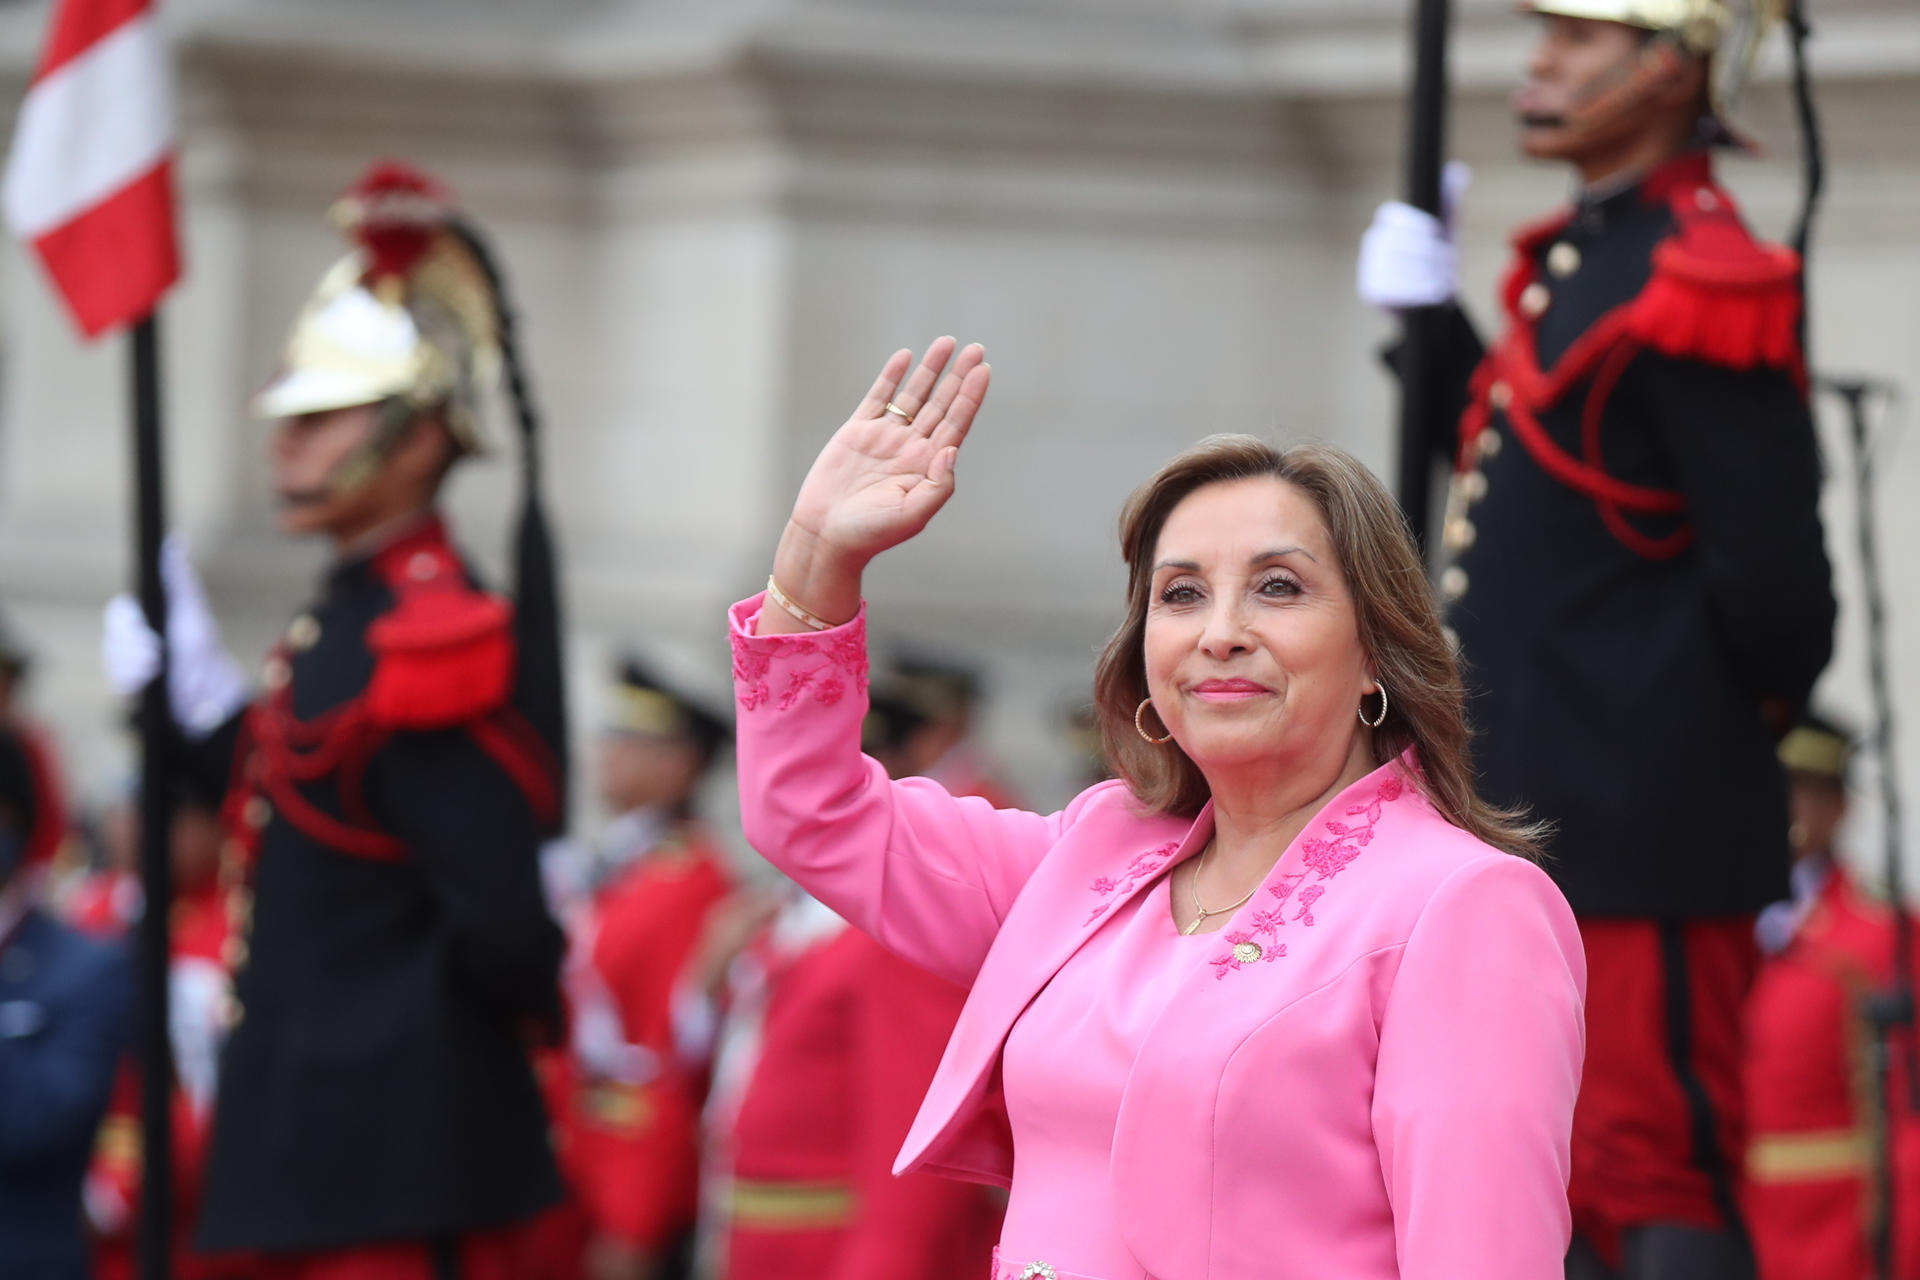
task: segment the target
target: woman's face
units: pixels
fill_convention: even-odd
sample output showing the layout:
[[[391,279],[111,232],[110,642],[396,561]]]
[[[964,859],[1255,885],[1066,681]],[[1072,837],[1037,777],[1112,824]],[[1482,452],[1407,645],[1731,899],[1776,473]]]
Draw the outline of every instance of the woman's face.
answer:
[[[1155,548],[1144,643],[1148,686],[1157,715],[1203,772],[1252,764],[1325,761],[1336,770],[1350,755],[1359,726],[1356,708],[1375,685],[1361,648],[1353,605],[1328,533],[1316,506],[1303,492],[1280,479],[1261,477],[1210,484],[1185,497],[1169,514]]]

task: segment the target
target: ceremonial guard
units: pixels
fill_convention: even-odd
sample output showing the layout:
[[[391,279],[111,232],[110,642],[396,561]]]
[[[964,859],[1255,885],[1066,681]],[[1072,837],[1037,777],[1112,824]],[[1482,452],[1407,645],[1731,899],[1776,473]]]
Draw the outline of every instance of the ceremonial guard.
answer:
[[[1786,890],[1786,795],[1773,747],[1829,657],[1835,609],[1817,510],[1819,469],[1800,340],[1801,278],[1796,254],[1754,238],[1713,170],[1712,149],[1740,142],[1727,110],[1774,15],[1725,0],[1527,0],[1542,24],[1514,108],[1525,153],[1571,167],[1578,187],[1572,205],[1519,232],[1500,298],[1503,332],[1487,350],[1456,313],[1452,365],[1461,404],[1439,582],[1467,669],[1481,794],[1553,823],[1548,866],[1580,918],[1590,970],[1585,1078],[1574,1128],[1570,1195],[1577,1229],[1569,1275],[1740,1277],[1752,1272],[1741,1212],[1740,1006],[1756,967],[1753,916]],[[1400,204],[1383,206],[1361,247],[1361,295],[1390,309],[1454,303],[1454,249],[1443,221]]]
[[[81,1211],[82,1185],[97,1131],[130,1030],[131,968],[123,948],[85,936],[47,915],[36,901],[44,857],[27,858],[37,820],[37,783],[29,753],[14,731],[0,726],[0,1275],[45,1280],[85,1280],[89,1273]]]
[[[278,423],[269,457],[285,532],[328,539],[336,560],[265,663],[262,693],[250,702],[179,541],[167,548],[169,699],[183,731],[182,765],[224,787],[231,836],[220,857],[235,978],[205,1180],[199,1247],[255,1255],[255,1277],[508,1280],[518,1274],[519,1225],[561,1197],[528,1045],[560,1033],[563,936],[543,905],[536,852],[562,815],[561,712],[551,558],[533,492],[531,422],[500,288],[485,247],[436,182],[399,165],[377,165],[334,209],[354,248],[326,275],[293,329],[283,367],[256,398],[259,415]],[[479,585],[435,507],[446,474],[483,445],[477,415],[503,360],[518,400],[529,473],[518,555],[518,606]],[[129,692],[151,676],[154,638],[130,600],[109,606],[105,652],[110,675]]]
[[[564,1164],[586,1235],[585,1267],[588,1280],[660,1280],[685,1274],[697,1206],[699,1116],[704,1096],[704,1073],[677,1070],[672,1049],[671,994],[710,911],[730,891],[732,879],[723,850],[696,814],[696,792],[729,735],[724,721],[634,662],[627,662],[611,694],[612,711],[600,746],[599,783],[604,804],[615,816],[597,844],[589,875],[593,884],[589,907],[573,925],[566,983],[572,1026],[572,1050],[560,1124]]]
[[[1006,1202],[998,1191],[925,1173],[894,1177],[891,1168],[959,1016],[967,992],[898,958],[794,888],[779,913],[753,938],[746,934],[757,898],[738,901],[716,916],[679,996],[681,1051],[699,1055],[707,1045],[687,1030],[704,1022],[716,1027],[714,1090],[709,1110],[704,1226],[713,1228],[713,1271],[729,1280],[968,1280],[989,1273]],[[933,722],[934,705],[905,698],[898,677],[873,690],[862,748],[898,775],[909,748]],[[724,1019],[690,1011],[724,1009]]]
[[[1895,971],[1895,911],[1863,890],[1836,858],[1835,839],[1847,811],[1850,737],[1831,722],[1809,716],[1781,741],[1780,757],[1791,782],[1794,896],[1761,913],[1760,942],[1767,955],[1747,1006],[1748,1214],[1762,1280],[1861,1280],[1876,1273],[1874,1245],[1889,1216],[1876,1177],[1878,1159],[1893,1160],[1895,1276],[1920,1277],[1920,1120],[1910,1099],[1915,1045],[1911,1028],[1891,1029],[1889,1078],[1877,1081],[1871,1059],[1876,1036],[1871,1003],[1889,988]]]

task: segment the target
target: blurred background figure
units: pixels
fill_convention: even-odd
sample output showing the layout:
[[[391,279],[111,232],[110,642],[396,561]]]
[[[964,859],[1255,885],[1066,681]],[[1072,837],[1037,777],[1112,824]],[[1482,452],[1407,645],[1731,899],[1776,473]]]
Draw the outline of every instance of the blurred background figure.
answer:
[[[703,1175],[702,1274],[715,1280],[973,1280],[989,1272],[1006,1200],[997,1190],[922,1173],[895,1178],[891,1169],[965,1001],[966,991],[896,957],[790,884],[782,895],[748,890],[716,912],[675,1001],[680,1052],[694,1061],[714,1057]],[[872,688],[862,747],[894,777],[911,776],[910,759],[953,760],[960,738],[936,718],[956,705],[899,679]]]
[[[974,736],[975,716],[983,698],[983,678],[977,667],[917,654],[896,656],[889,670],[876,677],[885,697],[912,717],[895,721],[888,730],[899,735],[898,743],[890,747],[889,772],[898,777],[923,776],[933,779],[954,795],[983,797],[998,807],[1011,807],[1019,801]]]
[[[23,706],[22,692],[32,663],[29,652],[0,614],[0,729],[9,730],[26,756],[34,785],[35,808],[32,829],[28,834],[27,858],[40,868],[51,868],[69,835],[69,817],[62,775],[52,733]]]
[[[629,659],[620,669],[597,755],[599,799],[613,817],[594,844],[588,867],[590,898],[571,926],[566,985],[571,1017],[571,1050],[563,1072],[551,1083],[578,1247],[550,1223],[545,1229],[547,1253],[580,1247],[586,1280],[673,1280],[686,1275],[697,1207],[698,1118],[705,1090],[701,1074],[672,1070],[671,992],[709,914],[732,888],[727,857],[694,808],[699,786],[727,742],[728,724],[689,695]],[[544,1264],[565,1275],[566,1258]]]
[[[62,917],[85,931],[100,936],[117,937],[135,927],[142,913],[144,893],[141,881],[139,793],[136,784],[125,783],[100,812],[92,825],[94,838],[91,858],[71,870],[61,898]]]
[[[1076,762],[1075,783],[1083,789],[1113,777],[1112,767],[1106,756],[1098,724],[1096,708],[1091,701],[1066,704],[1059,713],[1058,724],[1068,754]]]
[[[1876,1030],[1869,1003],[1884,994],[1895,972],[1895,913],[1845,868],[1838,851],[1849,805],[1849,773],[1855,734],[1834,720],[1809,715],[1782,740],[1779,754],[1790,781],[1793,897],[1762,912],[1758,929],[1765,960],[1747,1006],[1748,1212],[1762,1280],[1841,1280],[1877,1275],[1874,1244],[1888,1221],[1876,1174],[1880,1158],[1893,1159],[1894,1276],[1920,1278],[1920,1118],[1912,1100],[1916,1048],[1910,1030],[1893,1032],[1888,1079],[1877,1080],[1872,1061]],[[1882,1125],[1890,1137],[1887,1151],[1877,1148]]]
[[[82,1220],[82,1185],[115,1074],[128,1041],[131,982],[130,960],[119,945],[88,938],[47,915],[37,903],[36,878],[44,863],[27,855],[37,823],[38,785],[29,753],[15,731],[0,726],[0,1275],[38,1280],[84,1280],[90,1274]]]
[[[173,797],[169,852],[174,896],[170,936],[169,1021],[173,1076],[171,1197],[174,1213],[172,1273],[176,1280],[243,1280],[251,1273],[247,1260],[204,1255],[193,1247],[219,1064],[232,1012],[232,965],[236,962],[240,922],[230,918],[227,877],[243,872],[237,858],[222,859],[224,836],[217,800],[179,776]],[[86,1181],[85,1207],[93,1238],[95,1280],[135,1280],[145,1124],[142,1114],[139,1063],[131,1053],[122,1063]],[[73,924],[90,933],[111,939],[131,934],[144,912],[137,854],[137,795],[109,814],[109,828],[126,834],[109,843],[109,863],[90,877],[68,903]]]

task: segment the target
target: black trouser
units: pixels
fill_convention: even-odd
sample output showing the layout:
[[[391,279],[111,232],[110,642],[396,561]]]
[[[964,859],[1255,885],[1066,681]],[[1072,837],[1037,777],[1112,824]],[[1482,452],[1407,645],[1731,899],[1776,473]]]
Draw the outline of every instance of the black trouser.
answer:
[[[1754,1280],[1756,1272],[1751,1249],[1744,1232],[1673,1223],[1632,1228],[1621,1234],[1622,1260],[1619,1270],[1610,1270],[1583,1241],[1576,1239],[1568,1255],[1565,1270],[1566,1280]]]

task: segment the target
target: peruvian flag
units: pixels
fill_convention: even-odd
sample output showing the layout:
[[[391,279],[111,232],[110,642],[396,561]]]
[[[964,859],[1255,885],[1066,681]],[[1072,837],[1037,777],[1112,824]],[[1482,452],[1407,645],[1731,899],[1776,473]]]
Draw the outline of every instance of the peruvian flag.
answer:
[[[0,198],[12,233],[33,245],[87,337],[148,315],[180,274],[172,200],[173,119],[169,65],[152,0],[57,0],[48,39],[20,113]]]

